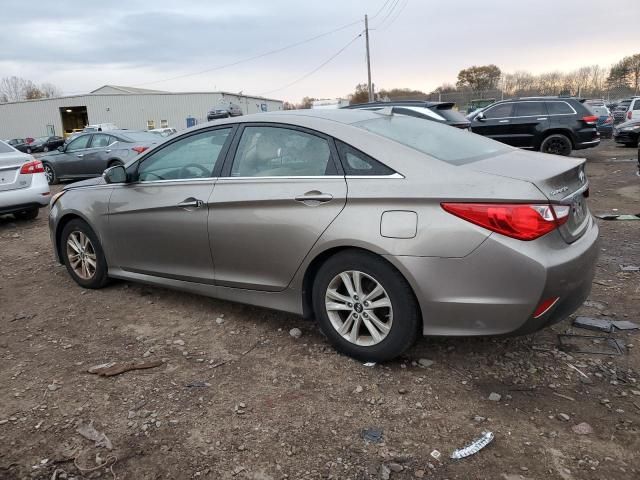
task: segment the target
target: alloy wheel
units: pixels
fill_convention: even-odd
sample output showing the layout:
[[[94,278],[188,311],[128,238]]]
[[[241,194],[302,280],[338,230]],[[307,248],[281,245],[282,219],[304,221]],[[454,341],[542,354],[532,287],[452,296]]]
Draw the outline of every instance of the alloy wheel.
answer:
[[[553,138],[548,141],[545,149],[545,153],[560,155],[567,155],[570,151],[566,141],[560,138]]]
[[[77,230],[70,233],[67,239],[66,251],[69,263],[75,274],[79,277],[85,280],[89,280],[95,275],[97,266],[97,259],[95,250],[88,236],[82,231]]]
[[[361,346],[371,346],[382,342],[390,332],[393,320],[393,310],[390,297],[382,286],[376,279],[369,275],[359,271],[352,270],[343,272],[335,276],[328,285],[325,296],[325,306],[327,314],[332,326],[343,338],[352,343]]]
[[[47,164],[45,164],[44,167],[44,172],[48,183],[51,184],[54,178],[54,173],[52,167]]]

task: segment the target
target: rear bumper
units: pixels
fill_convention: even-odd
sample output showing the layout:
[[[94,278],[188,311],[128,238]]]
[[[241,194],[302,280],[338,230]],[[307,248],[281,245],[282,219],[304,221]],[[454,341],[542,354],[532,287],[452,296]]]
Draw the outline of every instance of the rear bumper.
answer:
[[[424,335],[462,336],[523,334],[538,330],[565,318],[576,310],[589,295],[598,253],[598,226],[592,218],[585,234],[572,244],[565,243],[557,230],[533,242],[524,242],[493,234],[471,254],[463,258],[387,257],[405,276],[413,288],[422,310]],[[558,302],[540,318],[534,319],[533,313],[540,302],[551,297],[559,297]]]
[[[34,208],[40,208],[48,205],[50,198],[50,188],[46,180],[45,174],[37,174],[33,176],[31,185],[26,188],[4,191],[0,192],[0,213],[4,214],[16,212]]]

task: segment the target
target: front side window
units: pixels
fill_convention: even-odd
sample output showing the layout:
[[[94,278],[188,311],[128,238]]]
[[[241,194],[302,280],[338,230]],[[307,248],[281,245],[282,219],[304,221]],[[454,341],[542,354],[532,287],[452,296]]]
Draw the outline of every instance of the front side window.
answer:
[[[571,106],[565,102],[561,101],[556,101],[554,102],[546,102],[549,114],[553,114],[557,115],[560,114],[571,114],[575,113]]]
[[[543,102],[520,102],[516,104],[516,108],[515,117],[523,117],[538,116],[547,115],[547,110]]]
[[[213,175],[213,169],[230,134],[232,128],[226,128],[199,133],[183,138],[167,146],[145,158],[138,167],[138,180],[142,182],[166,180],[209,178]]]
[[[84,149],[86,149],[88,145],[92,135],[84,135],[78,137],[70,142],[67,147],[66,151],[74,151]]]
[[[501,118],[512,117],[513,105],[512,103],[503,103],[505,104],[500,104],[490,108],[484,111],[484,117],[487,119]]]
[[[290,176],[323,176],[335,173],[335,167],[332,161],[328,141],[322,138],[300,131],[278,127],[246,127],[240,140],[231,170],[231,177],[267,177]]]

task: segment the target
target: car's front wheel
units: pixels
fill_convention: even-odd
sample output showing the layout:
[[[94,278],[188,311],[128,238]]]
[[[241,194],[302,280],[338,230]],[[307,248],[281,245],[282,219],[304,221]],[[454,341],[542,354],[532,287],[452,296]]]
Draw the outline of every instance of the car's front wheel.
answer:
[[[572,144],[570,139],[566,136],[562,134],[553,134],[546,137],[541,144],[540,151],[544,153],[567,156],[571,153],[572,149]]]
[[[58,179],[54,169],[53,168],[49,163],[44,163],[43,165],[45,176],[49,185],[57,184],[58,183]]]
[[[321,266],[315,278],[313,288],[313,304],[315,315],[321,329],[337,350],[362,361],[373,361],[378,362],[390,360],[402,354],[415,342],[419,331],[420,317],[417,302],[409,285],[402,275],[384,259],[370,253],[354,250],[347,250],[334,255]]]
[[[61,243],[60,248],[65,266],[71,277],[82,287],[94,289],[101,288],[106,285],[108,281],[106,260],[100,243],[97,236],[86,222],[79,219],[73,219],[63,229],[61,236]]]

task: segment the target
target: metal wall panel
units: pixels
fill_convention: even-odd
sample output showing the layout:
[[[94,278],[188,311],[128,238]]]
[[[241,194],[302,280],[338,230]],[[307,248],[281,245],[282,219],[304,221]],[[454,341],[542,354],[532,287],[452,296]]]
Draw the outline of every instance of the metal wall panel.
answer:
[[[148,121],[153,120],[156,128],[160,128],[162,120],[167,120],[169,126],[182,130],[186,127],[186,118],[191,115],[200,123],[206,122],[206,113],[211,107],[220,105],[220,101],[230,101],[241,106],[244,114],[262,111],[274,111],[283,109],[283,101],[218,92],[206,93],[113,94],[92,94],[59,98],[0,104],[0,139],[21,138],[28,136],[34,137],[47,135],[47,125],[53,125],[56,135],[63,135],[60,108],[79,106],[86,106],[90,124],[101,123],[114,123],[121,128],[146,130]]]

